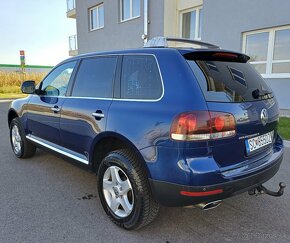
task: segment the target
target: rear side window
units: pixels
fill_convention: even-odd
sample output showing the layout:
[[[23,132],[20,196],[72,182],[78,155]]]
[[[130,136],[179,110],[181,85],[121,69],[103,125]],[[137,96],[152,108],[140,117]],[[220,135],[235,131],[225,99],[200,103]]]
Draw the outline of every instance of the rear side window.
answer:
[[[124,56],[123,59],[121,81],[121,98],[126,99],[145,99],[154,100],[160,98],[162,94],[162,84],[160,75],[156,60],[153,56],[147,55],[133,55],[131,56]]]
[[[220,61],[215,61],[187,60],[197,79],[201,87],[207,101],[228,102],[243,102],[257,100],[270,97],[269,95],[260,96],[253,95],[257,93],[261,94],[270,93],[271,91],[263,79],[251,65],[247,63]]]
[[[116,66],[117,62],[117,57],[99,57],[95,58],[89,58],[82,61],[76,77],[75,82],[72,93],[72,96],[79,97],[84,97],[107,98],[112,98],[113,78],[114,80]]]

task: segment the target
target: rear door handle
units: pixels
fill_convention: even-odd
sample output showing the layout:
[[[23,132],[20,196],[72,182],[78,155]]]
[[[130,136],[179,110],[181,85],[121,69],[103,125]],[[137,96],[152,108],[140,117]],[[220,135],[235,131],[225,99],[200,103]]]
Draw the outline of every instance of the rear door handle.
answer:
[[[105,117],[106,116],[102,113],[103,112],[99,110],[97,111],[93,113],[92,112],[92,116],[96,118],[97,119],[101,119]]]
[[[51,108],[52,111],[56,113],[60,112],[61,109],[57,106],[55,106]]]

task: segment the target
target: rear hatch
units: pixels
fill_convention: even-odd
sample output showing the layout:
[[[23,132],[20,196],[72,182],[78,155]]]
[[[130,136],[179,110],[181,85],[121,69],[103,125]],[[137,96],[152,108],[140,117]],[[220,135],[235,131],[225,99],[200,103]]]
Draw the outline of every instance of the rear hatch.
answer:
[[[226,138],[209,140],[208,144],[212,149],[212,154],[221,167],[230,168],[237,165],[243,165],[256,162],[271,152],[277,133],[277,128],[279,116],[279,111],[277,103],[271,90],[260,75],[251,65],[247,63],[249,57],[242,54],[218,50],[210,51],[211,50],[182,53],[193,72],[203,92],[209,111],[230,113],[234,116],[236,124],[236,135]]]

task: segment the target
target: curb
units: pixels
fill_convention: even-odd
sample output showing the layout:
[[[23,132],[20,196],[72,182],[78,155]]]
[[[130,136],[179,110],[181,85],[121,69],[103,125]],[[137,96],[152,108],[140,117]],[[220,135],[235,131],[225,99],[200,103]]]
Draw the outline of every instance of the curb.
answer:
[[[10,102],[16,99],[0,99],[0,103]]]
[[[285,147],[290,148],[290,141],[286,140],[283,140],[284,144]]]
[[[4,103],[13,101],[13,99],[2,99],[4,100],[0,99],[0,103]]]

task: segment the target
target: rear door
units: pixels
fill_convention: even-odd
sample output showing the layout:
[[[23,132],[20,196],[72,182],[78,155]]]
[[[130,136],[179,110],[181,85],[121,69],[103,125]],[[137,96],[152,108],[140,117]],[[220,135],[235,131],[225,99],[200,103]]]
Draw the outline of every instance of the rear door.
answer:
[[[113,95],[113,87],[118,58],[117,56],[98,56],[100,57],[87,58],[83,59],[80,64],[71,93],[71,97],[67,97],[62,107],[60,122],[60,133],[62,144],[64,147],[77,153],[87,160],[89,159],[89,155],[90,149],[97,135],[105,131],[109,108],[111,104]]]
[[[265,154],[271,149],[277,133],[278,116],[279,112],[277,102],[273,96],[272,92],[263,79],[250,64],[246,63],[239,58],[238,55],[229,53],[217,53],[212,56],[208,56],[203,60],[200,54],[198,60],[189,59],[187,60],[199,83],[210,111],[217,111],[230,113],[234,115],[236,122],[236,136],[224,139],[210,141],[209,144],[212,148],[214,158],[219,163],[221,167],[225,167],[241,163],[239,162],[248,163],[253,162],[255,157]]]

